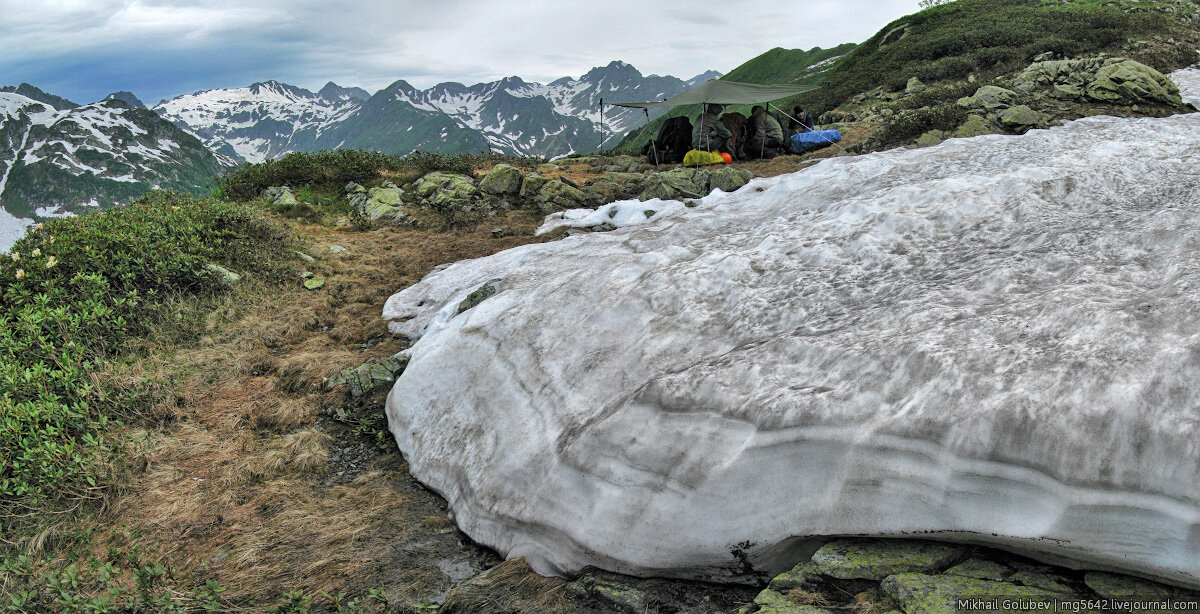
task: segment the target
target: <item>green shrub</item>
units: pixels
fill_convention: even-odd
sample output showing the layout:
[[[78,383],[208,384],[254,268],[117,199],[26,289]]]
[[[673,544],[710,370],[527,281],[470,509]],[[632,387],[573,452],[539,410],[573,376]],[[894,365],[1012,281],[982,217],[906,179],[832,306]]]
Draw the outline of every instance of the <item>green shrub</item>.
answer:
[[[102,434],[113,410],[89,378],[104,358],[122,353],[134,336],[146,333],[166,313],[167,305],[181,297],[213,294],[223,290],[221,277],[206,267],[211,263],[237,270],[250,270],[271,278],[282,278],[289,252],[285,233],[255,208],[168,192],[154,192],[129,205],[79,217],[56,219],[36,228],[0,257],[0,515],[17,508],[31,509],[47,498],[90,498],[102,487],[96,469],[107,450]],[[10,529],[0,522],[0,535]]]
[[[900,144],[914,139],[931,130],[951,131],[960,126],[965,120],[967,114],[965,110],[953,104],[944,104],[939,106],[924,108],[898,115],[882,128],[878,134],[879,145],[885,147]]]
[[[258,197],[269,187],[286,185],[295,188],[310,185],[340,190],[348,182],[364,183],[378,179],[383,171],[394,172],[413,171],[414,179],[429,172],[441,171],[470,175],[478,168],[502,162],[531,170],[547,160],[537,157],[517,157],[491,153],[472,154],[466,153],[446,154],[417,151],[406,156],[342,149],[310,153],[296,152],[276,160],[244,165],[227,173],[218,180],[214,195],[243,201]]]
[[[282,158],[255,164],[246,164],[227,173],[217,180],[217,187],[222,197],[240,200],[249,200],[258,196],[268,187],[286,185],[297,187],[310,183],[343,185],[351,181],[364,182],[378,177],[381,170],[400,170],[400,157],[381,153],[344,149],[309,153],[292,153]]]

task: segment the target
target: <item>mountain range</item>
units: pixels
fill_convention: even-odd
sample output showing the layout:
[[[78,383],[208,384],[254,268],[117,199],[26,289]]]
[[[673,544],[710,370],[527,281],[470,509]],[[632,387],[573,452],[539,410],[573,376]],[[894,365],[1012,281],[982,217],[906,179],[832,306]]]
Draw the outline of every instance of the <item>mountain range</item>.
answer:
[[[527,82],[517,76],[469,86],[449,81],[421,91],[401,79],[372,95],[360,88],[344,88],[331,82],[316,92],[271,80],[241,88],[200,91],[161,102],[152,109],[179,126],[193,131],[213,150],[247,162],[259,162],[291,152],[344,148],[367,149],[403,155],[419,149],[452,153],[490,150],[513,155],[559,156],[600,147],[602,131],[605,145],[615,143],[644,117],[639,111],[606,105],[601,130],[601,98],[607,105],[620,101],[652,100],[673,96],[720,74],[710,71],[685,81],[672,76],[643,75],[630,64],[618,61],[594,69],[577,79],[566,77],[547,84]]]
[[[289,153],[353,147],[403,155],[419,150],[447,153],[494,151],[508,154],[552,157],[593,150],[614,144],[644,118],[640,111],[610,106],[612,102],[667,98],[720,74],[712,71],[684,80],[672,76],[642,75],[635,67],[620,61],[594,69],[579,78],[566,77],[544,85],[514,77],[470,86],[446,82],[421,91],[402,79],[375,93],[330,82],[316,92],[277,81],[265,81],[240,88],[208,90],[165,100],[149,108],[130,91],[116,91],[98,102],[80,105],[26,83],[0,89],[0,251],[35,220],[126,202],[156,187],[205,192],[225,168],[281,157]],[[601,98],[606,103],[601,124]]]

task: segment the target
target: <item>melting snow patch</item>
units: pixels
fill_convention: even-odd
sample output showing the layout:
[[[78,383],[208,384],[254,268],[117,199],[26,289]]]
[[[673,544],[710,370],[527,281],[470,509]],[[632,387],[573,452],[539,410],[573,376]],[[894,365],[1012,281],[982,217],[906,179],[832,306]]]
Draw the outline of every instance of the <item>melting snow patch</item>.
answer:
[[[651,199],[643,202],[635,200],[619,201],[605,205],[597,209],[575,209],[554,213],[547,216],[544,222],[537,230],[535,234],[539,236],[561,227],[588,228],[602,226],[606,224],[616,228],[645,224],[653,220],[657,220],[686,208],[682,202],[674,200]]]
[[[52,218],[73,217],[77,214],[63,209],[63,205],[58,205],[38,207],[35,212],[35,215],[40,218]],[[94,198],[91,202],[95,202]]]
[[[796,561],[796,536],[929,534],[998,544],[1039,557],[1115,569],[1200,587],[1200,432],[1195,399],[1200,397],[1200,262],[1194,257],[1200,245],[1200,113],[1160,119],[1091,118],[1023,135],[954,139],[935,147],[831,159],[797,173],[714,198],[682,215],[666,211],[638,227],[521,247],[442,268],[387,300],[384,310],[393,331],[416,338],[409,365],[387,399],[389,426],[415,477],[446,497],[463,532],[509,557],[523,556],[541,573],[574,573],[589,565],[630,574],[715,578],[742,573],[729,554],[732,544],[748,543],[741,562],[769,572]],[[633,222],[639,205],[625,202],[598,214]],[[488,283],[497,291],[465,311],[461,302]],[[562,215],[567,224],[597,213]]]
[[[2,208],[0,208],[0,253],[4,253],[19,239],[26,234],[27,230],[35,223],[31,220],[23,218],[17,218]]]

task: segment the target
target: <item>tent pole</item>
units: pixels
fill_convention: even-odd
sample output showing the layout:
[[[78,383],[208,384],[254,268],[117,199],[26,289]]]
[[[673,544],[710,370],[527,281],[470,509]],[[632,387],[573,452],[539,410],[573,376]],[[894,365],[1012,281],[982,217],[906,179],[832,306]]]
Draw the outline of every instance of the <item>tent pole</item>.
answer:
[[[598,148],[598,152],[603,151],[604,137],[604,99],[600,97],[600,142]]]
[[[650,144],[651,142],[652,151],[654,155],[656,171],[658,169],[659,163],[659,156],[657,150],[657,145],[656,140],[652,134]],[[649,127],[650,125],[649,113],[648,108],[643,108],[646,118],[646,126]]]

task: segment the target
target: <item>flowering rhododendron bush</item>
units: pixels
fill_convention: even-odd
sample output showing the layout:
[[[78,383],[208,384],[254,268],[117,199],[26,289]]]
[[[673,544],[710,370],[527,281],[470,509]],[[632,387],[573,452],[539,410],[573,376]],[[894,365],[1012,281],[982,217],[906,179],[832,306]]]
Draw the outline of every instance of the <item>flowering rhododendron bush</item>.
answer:
[[[253,207],[191,197],[172,192],[154,192],[132,204],[81,217],[56,219],[33,229],[6,254],[0,254],[0,515],[41,505],[47,499],[87,497],[105,485],[97,470],[106,448],[102,431],[117,407],[125,406],[121,395],[94,389],[90,374],[99,368],[103,359],[127,351],[131,339],[169,316],[181,317],[179,297],[213,295],[224,289],[221,271],[213,265],[270,276],[279,275],[287,245],[285,233]],[[10,527],[0,526],[0,537]]]

